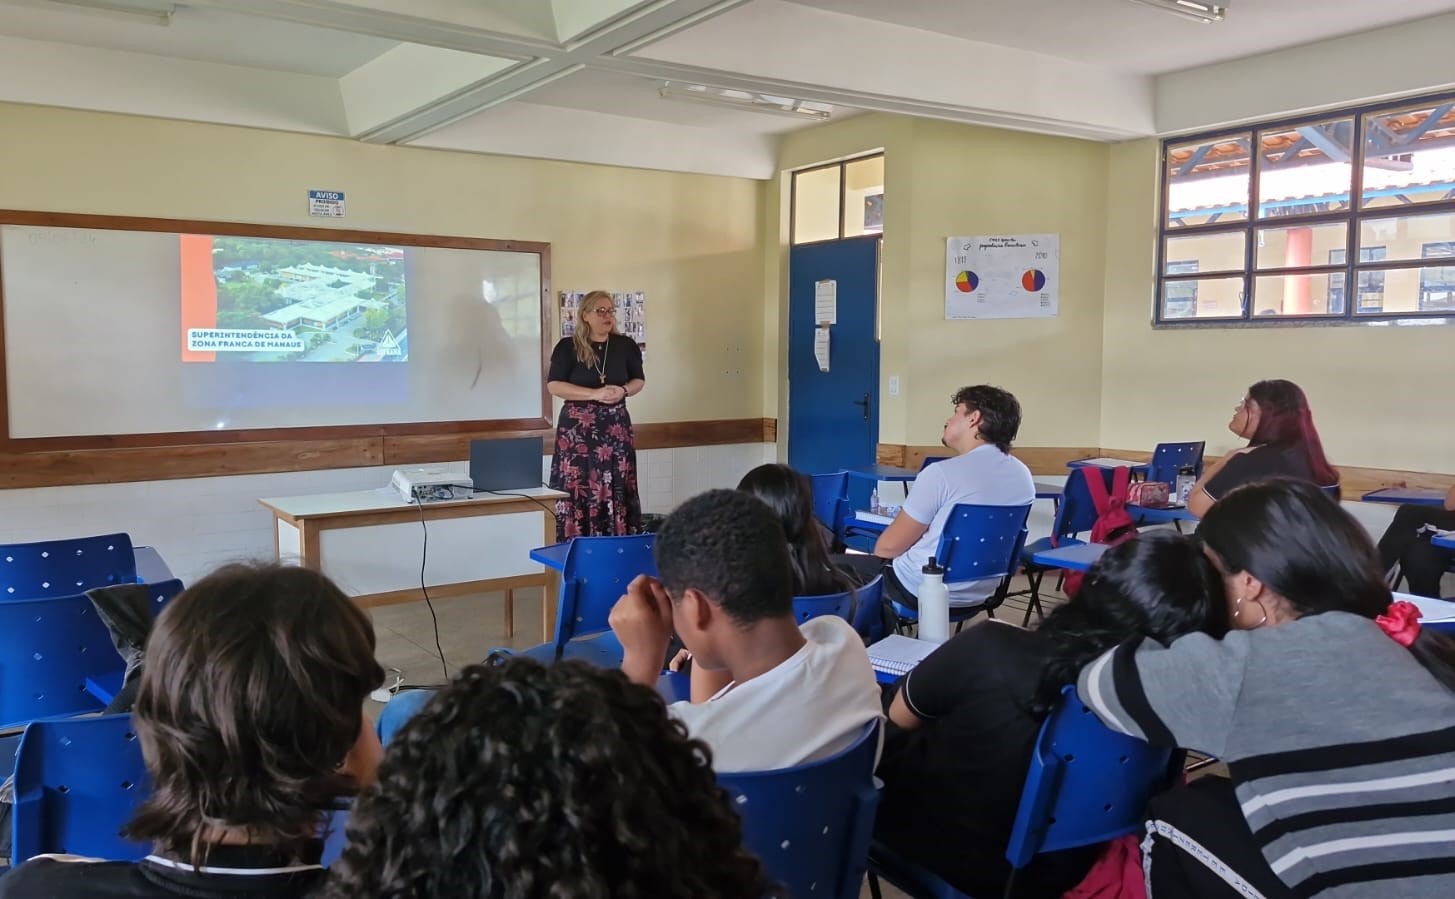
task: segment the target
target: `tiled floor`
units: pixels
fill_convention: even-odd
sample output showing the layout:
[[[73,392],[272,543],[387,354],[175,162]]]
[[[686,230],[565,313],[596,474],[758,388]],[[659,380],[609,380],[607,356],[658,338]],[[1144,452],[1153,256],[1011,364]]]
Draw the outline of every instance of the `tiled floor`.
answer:
[[[450,675],[457,673],[461,667],[483,660],[492,647],[524,648],[542,642],[542,590],[524,589],[515,591],[515,636],[506,638],[503,623],[503,594],[495,593],[432,601],[439,625],[440,643]],[[377,658],[389,674],[389,684],[401,676],[406,684],[430,685],[442,682],[444,678],[429,609],[423,601],[370,609],[378,644]],[[1026,608],[1022,598],[1009,599],[997,617],[1019,624]],[[882,887],[883,899],[906,899],[905,894],[887,884]],[[1047,612],[1063,601],[1059,593],[1048,589]],[[377,715],[383,705],[370,701],[367,708],[371,715]],[[861,891],[861,899],[870,897],[867,882]],[[1022,578],[1015,589],[1025,587]]]

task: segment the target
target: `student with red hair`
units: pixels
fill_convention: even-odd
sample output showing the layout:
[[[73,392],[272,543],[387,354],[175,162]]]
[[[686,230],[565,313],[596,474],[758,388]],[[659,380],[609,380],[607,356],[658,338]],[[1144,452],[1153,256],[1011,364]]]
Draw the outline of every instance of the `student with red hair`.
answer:
[[[1230,453],[1208,467],[1189,495],[1187,509],[1201,518],[1221,498],[1238,486],[1275,477],[1291,478],[1310,482],[1328,491],[1337,499],[1339,490],[1339,472],[1327,461],[1305,394],[1299,386],[1288,380],[1265,380],[1253,384],[1236,407],[1228,426],[1233,433],[1249,441],[1248,446]]]

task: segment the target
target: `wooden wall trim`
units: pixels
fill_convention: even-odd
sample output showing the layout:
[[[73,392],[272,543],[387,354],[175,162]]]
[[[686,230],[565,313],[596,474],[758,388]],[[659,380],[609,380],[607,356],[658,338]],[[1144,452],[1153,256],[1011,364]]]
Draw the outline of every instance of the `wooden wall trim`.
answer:
[[[467,459],[470,440],[533,436],[541,438],[543,453],[550,453],[555,433],[548,428],[522,428],[518,430],[388,436],[375,435],[333,440],[286,440],[245,443],[11,453],[0,452],[0,489],[149,481],[218,476],[446,462]],[[773,442],[776,438],[776,419],[747,419],[644,423],[635,426],[638,450],[725,444]]]
[[[1103,452],[1095,447],[1054,447],[1014,446],[1011,453],[1026,464],[1034,475],[1066,474],[1066,462],[1099,455]],[[880,444],[876,450],[877,462],[918,470],[926,457],[953,455],[952,451],[941,445],[912,445]]]

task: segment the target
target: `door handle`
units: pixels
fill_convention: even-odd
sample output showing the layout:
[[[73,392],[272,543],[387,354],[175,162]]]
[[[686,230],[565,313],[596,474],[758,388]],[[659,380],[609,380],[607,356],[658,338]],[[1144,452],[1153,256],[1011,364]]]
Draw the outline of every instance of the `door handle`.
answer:
[[[860,405],[863,409],[863,417],[866,422],[870,421],[870,415],[871,395],[866,392],[862,400],[851,401],[856,405]]]

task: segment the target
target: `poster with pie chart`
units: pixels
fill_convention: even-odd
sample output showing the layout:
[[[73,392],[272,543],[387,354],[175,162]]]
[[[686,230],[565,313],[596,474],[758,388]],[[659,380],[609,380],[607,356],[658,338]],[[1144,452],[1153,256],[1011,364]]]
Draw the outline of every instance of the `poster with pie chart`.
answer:
[[[1028,235],[996,235],[947,238],[945,316],[946,320],[1056,317],[1058,313],[1059,281],[1059,234],[1032,234]]]

